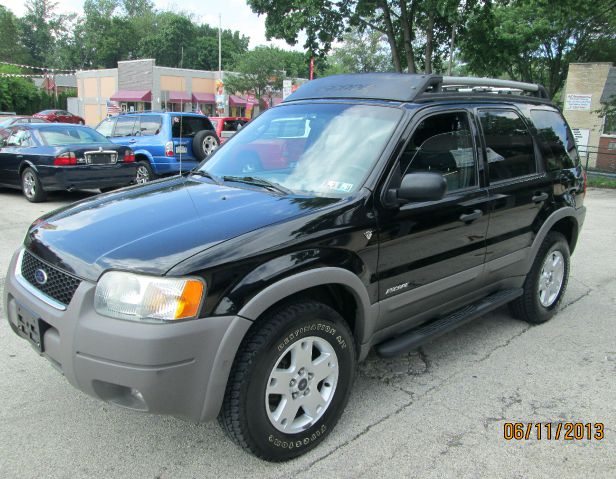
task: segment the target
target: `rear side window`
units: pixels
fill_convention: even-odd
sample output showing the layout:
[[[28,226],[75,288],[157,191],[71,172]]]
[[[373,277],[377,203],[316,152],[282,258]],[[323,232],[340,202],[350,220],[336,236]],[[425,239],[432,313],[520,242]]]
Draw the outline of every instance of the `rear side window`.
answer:
[[[509,110],[480,110],[479,115],[485,139],[490,181],[495,182],[506,180],[535,173],[536,169],[533,142],[525,124],[518,114]]]
[[[134,134],[135,120],[136,122],[137,117],[133,116],[120,116],[117,120],[113,135],[115,137],[120,137],[133,136]]]
[[[194,137],[197,132],[204,130],[214,130],[208,118],[193,116],[171,116],[172,126],[172,137],[176,138],[180,137]]]
[[[162,117],[159,115],[149,115],[140,117],[140,123],[139,134],[142,136],[150,136],[157,135],[160,131],[162,124]]]
[[[575,146],[574,139],[565,121],[559,113],[553,111],[543,110],[531,110],[531,117],[537,132],[541,150],[543,156],[547,161],[547,167],[549,171],[572,168],[578,163],[578,155]]]

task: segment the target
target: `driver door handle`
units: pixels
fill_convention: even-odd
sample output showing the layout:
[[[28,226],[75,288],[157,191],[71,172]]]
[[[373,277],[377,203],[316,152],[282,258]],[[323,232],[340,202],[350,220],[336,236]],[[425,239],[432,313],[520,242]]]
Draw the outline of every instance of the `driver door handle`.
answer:
[[[538,203],[544,201],[548,199],[548,194],[545,192],[536,192],[532,199],[533,202]]]
[[[466,214],[462,214],[459,218],[460,221],[467,223],[471,222],[481,217],[483,214],[482,210],[477,209],[472,212],[473,213]]]

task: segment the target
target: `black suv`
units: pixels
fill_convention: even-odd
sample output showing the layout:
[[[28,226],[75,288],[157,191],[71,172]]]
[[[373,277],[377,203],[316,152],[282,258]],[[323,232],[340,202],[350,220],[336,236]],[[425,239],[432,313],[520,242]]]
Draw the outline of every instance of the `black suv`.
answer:
[[[508,302],[517,318],[542,324],[556,313],[567,284],[571,257],[584,217],[585,180],[569,128],[541,86],[498,80],[395,74],[365,74],[328,77],[307,83],[279,106],[264,112],[192,172],[82,201],[37,219],[11,263],[4,294],[10,326],[60,369],[71,384],[93,396],[124,407],[203,421],[217,417],[234,442],[265,460],[291,459],[315,447],[334,427],[347,402],[357,365],[373,347],[383,357],[402,353]]]

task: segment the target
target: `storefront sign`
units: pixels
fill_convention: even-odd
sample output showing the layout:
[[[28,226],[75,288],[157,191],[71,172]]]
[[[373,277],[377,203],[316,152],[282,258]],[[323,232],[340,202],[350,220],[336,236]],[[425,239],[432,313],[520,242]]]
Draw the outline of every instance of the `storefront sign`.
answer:
[[[567,94],[565,101],[565,110],[590,111],[592,95],[588,94]]]

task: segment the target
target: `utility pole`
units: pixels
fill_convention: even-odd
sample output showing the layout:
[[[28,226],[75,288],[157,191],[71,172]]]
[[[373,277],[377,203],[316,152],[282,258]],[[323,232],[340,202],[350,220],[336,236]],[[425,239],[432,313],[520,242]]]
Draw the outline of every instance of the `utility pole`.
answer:
[[[221,29],[222,31],[221,25],[222,21],[221,20],[221,15],[219,12],[219,20],[218,51],[218,56],[219,76],[219,80],[223,81],[222,80],[222,75],[221,56],[221,52],[222,48],[221,43]]]

